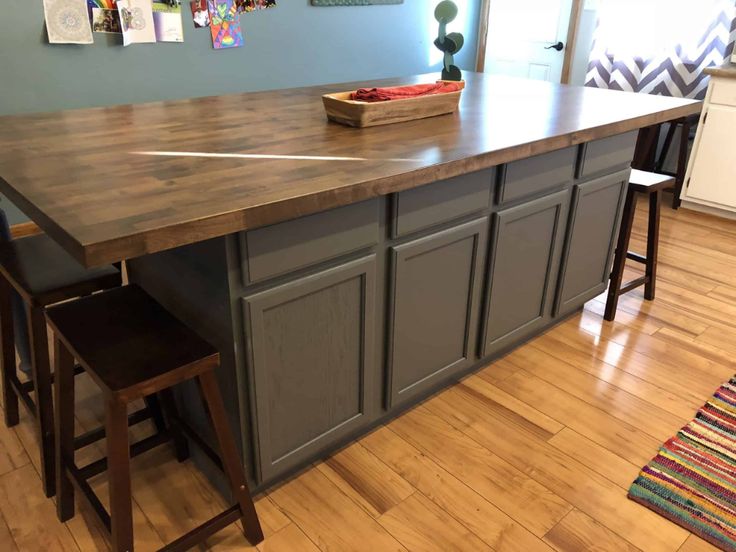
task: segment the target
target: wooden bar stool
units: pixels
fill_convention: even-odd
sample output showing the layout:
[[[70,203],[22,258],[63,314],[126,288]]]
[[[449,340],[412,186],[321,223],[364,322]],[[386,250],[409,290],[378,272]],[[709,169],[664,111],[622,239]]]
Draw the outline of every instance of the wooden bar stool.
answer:
[[[604,319],[608,321],[614,320],[620,295],[627,293],[641,286],[645,286],[645,300],[653,300],[655,296],[660,217],[663,190],[670,188],[675,182],[674,177],[634,169],[631,173],[621,224],[604,315]],[[636,207],[636,194],[647,194],[649,199],[648,231],[647,236],[647,251],[645,256],[628,251]],[[645,265],[645,275],[630,282],[622,285],[625,263],[628,258]]]
[[[48,305],[122,285],[120,271],[113,266],[91,269],[83,267],[48,236],[41,234],[13,240],[0,240],[0,336],[2,347],[0,370],[2,374],[6,427],[12,427],[19,423],[19,399],[35,419],[40,451],[44,493],[49,497],[54,495],[54,452],[52,382],[48,351],[48,340],[44,310]],[[28,335],[30,348],[31,372],[29,382],[20,382],[17,369],[13,303],[16,292],[28,310]],[[89,444],[100,437],[99,433],[84,436],[77,445]]]
[[[134,285],[108,291],[48,309],[47,318],[55,333],[56,370],[55,389],[57,400],[56,406],[57,511],[60,521],[66,521],[74,515],[74,487],[82,493],[110,532],[113,552],[132,551],[134,546],[132,512],[130,457],[172,439],[179,457],[185,456],[182,428],[185,424],[178,416],[170,387],[191,379],[196,379],[219,445],[220,457],[200,439],[195,442],[205,448],[206,455],[221,465],[229,481],[235,504],[161,550],[186,550],[200,543],[229,524],[242,520],[246,537],[254,545],[264,539],[234,439],[230,431],[215,372],[219,364],[219,354],[216,349],[175,318],[140,288]],[[104,397],[106,414],[107,457],[84,467],[78,467],[74,460],[74,376],[73,357],[77,359],[101,390]],[[126,406],[132,401],[158,392],[172,429],[129,446]],[[109,475],[110,509],[109,515],[86,480],[106,469]]]

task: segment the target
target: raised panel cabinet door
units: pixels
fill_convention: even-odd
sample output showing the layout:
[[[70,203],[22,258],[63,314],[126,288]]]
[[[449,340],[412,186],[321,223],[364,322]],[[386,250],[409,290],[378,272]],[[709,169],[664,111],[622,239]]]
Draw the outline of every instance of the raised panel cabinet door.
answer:
[[[574,190],[567,237],[561,267],[555,311],[555,315],[566,314],[580,307],[587,301],[602,293],[607,287],[610,277],[611,266],[630,174],[629,169],[576,186]]]
[[[494,217],[491,241],[484,335],[481,354],[485,357],[522,340],[550,318],[553,295],[553,286],[559,263],[570,191],[563,191],[496,213]]]
[[[693,158],[689,181],[686,191],[685,199],[692,199],[720,209],[736,210],[736,167],[732,155],[732,144],[736,122],[736,107],[717,105],[709,105],[707,112],[707,120],[699,128],[699,138]]]
[[[436,383],[469,366],[475,361],[475,345],[479,320],[479,308],[482,278],[480,274],[485,249],[488,224],[487,219],[483,218],[391,248],[392,269],[388,366],[389,379],[388,402],[389,407],[407,400],[425,391]]]
[[[375,370],[374,318],[375,292],[375,255],[345,264],[245,298],[243,303],[249,354],[250,396],[255,405],[255,423],[256,447],[261,481],[266,481],[325,449],[369,421],[373,403],[369,395]]]

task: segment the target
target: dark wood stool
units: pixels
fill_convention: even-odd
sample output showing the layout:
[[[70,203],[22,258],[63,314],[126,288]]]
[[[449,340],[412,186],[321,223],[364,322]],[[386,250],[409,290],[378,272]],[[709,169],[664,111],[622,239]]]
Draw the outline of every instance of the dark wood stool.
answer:
[[[177,414],[171,387],[190,379],[196,379],[219,445],[220,457],[200,439],[194,441],[205,448],[206,455],[221,465],[229,481],[235,504],[161,550],[186,550],[200,543],[229,524],[242,519],[246,537],[254,545],[264,539],[234,439],[230,431],[215,372],[219,364],[219,354],[216,349],[179,321],[137,286],[126,286],[48,309],[47,318],[55,333],[56,369],[55,390],[57,398],[56,409],[57,513],[62,522],[74,515],[74,486],[84,495],[109,531],[114,552],[133,551],[133,533],[130,458],[166,441],[173,440],[179,460],[187,456],[183,422]],[[78,360],[103,393],[106,413],[107,457],[84,467],[78,467],[74,460],[74,357]],[[129,446],[127,415],[127,405],[133,400],[159,393],[171,429]],[[88,483],[88,479],[106,470],[109,475],[110,513],[106,511]]]
[[[604,315],[604,319],[608,321],[614,320],[620,295],[627,293],[641,286],[645,286],[645,299],[652,301],[655,297],[660,215],[663,190],[670,188],[675,182],[674,177],[634,169],[631,173],[621,224]],[[636,207],[637,194],[646,194],[649,198],[649,210],[646,257],[641,255],[628,251]],[[626,284],[622,284],[625,265],[627,258],[646,265],[645,275]]]
[[[48,350],[48,340],[44,310],[48,305],[122,285],[120,271],[112,266],[93,269],[84,268],[49,237],[42,234],[14,240],[0,241],[0,336],[2,344],[2,360],[0,367],[2,373],[6,426],[11,427],[19,423],[19,399],[35,419],[41,459],[43,488],[47,497],[55,494],[52,384]],[[31,353],[31,379],[22,383],[18,377],[15,353],[15,333],[13,321],[13,301],[16,292],[28,309],[28,330]],[[80,439],[79,446],[93,442],[100,437],[99,432]],[[35,400],[30,395],[35,391]]]
[[[698,122],[698,116],[691,116],[670,121],[667,133],[659,155],[657,153],[661,132],[662,125],[660,124],[641,129],[638,140],[634,160],[631,165],[637,169],[654,172],[665,175],[675,177],[673,183],[673,198],[672,209],[678,209],[681,204],[680,196],[684,184],[688,161],[690,136],[692,129]],[[672,172],[665,172],[664,166],[677,130],[680,131],[676,170]]]

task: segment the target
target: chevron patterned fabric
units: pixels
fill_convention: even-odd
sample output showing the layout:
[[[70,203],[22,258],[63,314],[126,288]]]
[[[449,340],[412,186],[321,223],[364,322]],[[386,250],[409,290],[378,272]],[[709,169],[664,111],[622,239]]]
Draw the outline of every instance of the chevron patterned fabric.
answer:
[[[670,96],[704,99],[709,78],[702,72],[705,68],[722,64],[732,53],[736,39],[736,0],[640,0],[636,2],[603,0],[599,21],[586,77],[586,86]]]

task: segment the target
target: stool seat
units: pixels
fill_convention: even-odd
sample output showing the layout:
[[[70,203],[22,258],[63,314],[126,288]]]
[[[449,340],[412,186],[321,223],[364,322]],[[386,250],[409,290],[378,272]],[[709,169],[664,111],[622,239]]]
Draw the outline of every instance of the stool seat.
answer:
[[[645,194],[667,189],[673,186],[675,182],[675,178],[671,176],[652,172],[644,171],[636,169],[632,169],[629,181],[629,187],[636,192]]]
[[[47,320],[79,362],[105,393],[122,396],[126,401],[146,395],[145,388],[161,378],[166,378],[166,386],[170,386],[195,376],[217,365],[220,357],[216,349],[172,315],[136,285],[129,285],[47,309]]]
[[[38,306],[43,306],[88,294],[99,290],[120,286],[120,272],[114,267],[110,266],[88,269],[81,265],[48,236],[41,234],[0,243],[0,271],[27,303]]]

